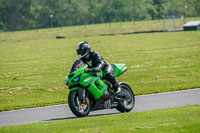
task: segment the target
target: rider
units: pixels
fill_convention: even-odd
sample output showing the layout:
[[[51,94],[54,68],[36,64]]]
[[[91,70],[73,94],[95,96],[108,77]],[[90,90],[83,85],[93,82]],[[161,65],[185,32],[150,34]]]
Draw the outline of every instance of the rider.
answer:
[[[90,71],[96,73],[97,72],[101,70],[103,70],[105,74],[104,78],[109,81],[112,85],[116,94],[118,94],[121,90],[119,85],[114,75],[113,69],[111,65],[103,59],[99,53],[95,51],[91,51],[91,49],[89,43],[87,41],[83,41],[78,43],[76,48],[78,56],[83,63],[88,65],[88,68],[94,68]]]

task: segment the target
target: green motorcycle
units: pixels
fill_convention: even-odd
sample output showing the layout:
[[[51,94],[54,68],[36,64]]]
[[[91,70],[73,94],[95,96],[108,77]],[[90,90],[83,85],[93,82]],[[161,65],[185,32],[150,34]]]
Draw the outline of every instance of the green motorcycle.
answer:
[[[88,116],[91,111],[99,110],[104,109],[111,109],[116,108],[118,111],[123,112],[127,112],[131,111],[134,106],[135,102],[135,97],[133,92],[131,88],[126,83],[120,82],[120,86],[121,90],[119,94],[115,94],[114,89],[113,91],[111,83],[104,79],[103,80],[104,75],[103,71],[100,71],[96,73],[92,73],[88,69],[88,65],[84,64],[79,60],[76,60],[73,64],[70,71],[66,76],[65,80],[65,84],[69,87],[70,93],[69,91],[68,102],[69,106],[72,112],[78,117],[83,117]],[[127,67],[123,64],[112,64],[113,69],[114,71],[115,77],[117,77],[124,73],[127,69]]]

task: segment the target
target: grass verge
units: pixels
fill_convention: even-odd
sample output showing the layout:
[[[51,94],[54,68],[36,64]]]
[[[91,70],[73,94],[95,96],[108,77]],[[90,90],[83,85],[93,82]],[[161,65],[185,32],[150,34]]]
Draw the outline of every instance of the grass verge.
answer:
[[[178,132],[187,133],[198,133],[200,130],[200,114],[199,109],[200,111],[200,106],[185,106],[183,107],[179,107],[166,109],[162,109],[151,111],[138,112],[113,115],[105,116],[91,117],[75,119],[55,121],[49,122],[45,122],[33,124],[22,125],[14,126],[0,127],[0,132],[5,133],[9,132],[10,133],[14,132],[17,133],[25,133],[23,132],[36,133],[40,132],[57,133],[61,132],[64,133],[68,133],[87,132],[87,133],[94,132],[103,133],[110,132],[108,133],[129,132],[158,132],[158,133],[163,132],[167,132],[180,133]]]

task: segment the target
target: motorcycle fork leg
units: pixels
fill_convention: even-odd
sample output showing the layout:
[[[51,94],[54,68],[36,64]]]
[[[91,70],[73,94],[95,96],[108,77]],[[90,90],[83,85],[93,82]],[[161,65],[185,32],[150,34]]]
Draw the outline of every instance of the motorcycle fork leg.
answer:
[[[83,88],[79,88],[78,91],[78,97],[80,102],[82,103],[86,103],[85,93],[85,89]]]

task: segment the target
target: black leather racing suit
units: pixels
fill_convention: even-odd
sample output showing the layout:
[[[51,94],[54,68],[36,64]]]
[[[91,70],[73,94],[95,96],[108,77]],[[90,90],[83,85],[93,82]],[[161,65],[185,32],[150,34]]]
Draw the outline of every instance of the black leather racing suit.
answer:
[[[111,83],[114,89],[117,89],[119,86],[114,75],[113,69],[111,65],[103,59],[99,53],[95,51],[93,51],[88,54],[90,54],[88,59],[81,59],[82,62],[88,65],[89,68],[93,68],[96,71],[103,70],[105,74],[104,77],[107,80]]]

